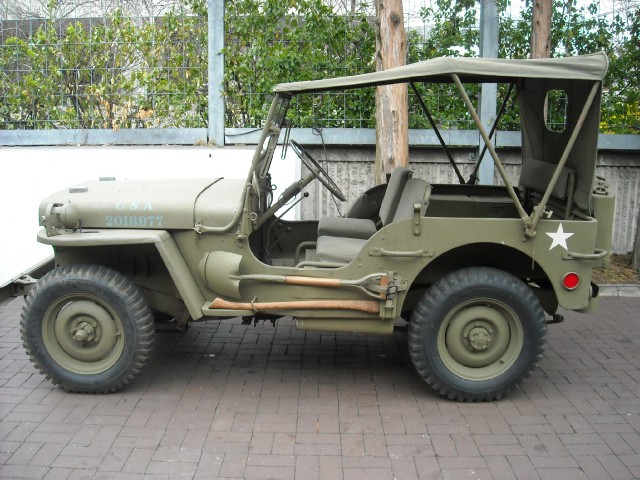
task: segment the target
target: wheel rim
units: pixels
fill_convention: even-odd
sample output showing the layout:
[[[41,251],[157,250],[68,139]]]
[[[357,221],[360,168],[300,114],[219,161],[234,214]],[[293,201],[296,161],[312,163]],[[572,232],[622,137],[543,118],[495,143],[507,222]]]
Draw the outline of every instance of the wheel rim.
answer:
[[[438,334],[438,351],[443,362],[450,371],[464,379],[476,381],[489,380],[497,377],[507,371],[516,361],[523,347],[524,336],[522,324],[517,314],[505,304],[495,299],[483,298],[461,303],[447,315],[441,325]]]
[[[114,365],[120,357],[124,348],[123,324],[120,318],[110,306],[92,295],[75,294],[63,297],[51,304],[43,316],[42,333],[44,346],[54,361],[67,370],[80,374],[97,374],[105,371]]]

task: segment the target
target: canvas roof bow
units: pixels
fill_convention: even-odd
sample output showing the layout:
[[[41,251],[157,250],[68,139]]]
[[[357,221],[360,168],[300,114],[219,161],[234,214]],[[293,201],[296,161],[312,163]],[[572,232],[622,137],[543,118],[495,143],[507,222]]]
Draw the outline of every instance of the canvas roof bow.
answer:
[[[557,79],[566,79],[592,81],[602,81],[608,68],[608,58],[604,52],[594,54],[561,58],[529,59],[502,59],[467,57],[444,57],[432,59],[382,71],[350,76],[310,81],[306,81],[278,84],[272,89],[276,93],[299,93],[340,89],[354,88],[393,83],[426,81],[452,83],[451,75],[455,74],[464,82],[510,82],[520,78]]]

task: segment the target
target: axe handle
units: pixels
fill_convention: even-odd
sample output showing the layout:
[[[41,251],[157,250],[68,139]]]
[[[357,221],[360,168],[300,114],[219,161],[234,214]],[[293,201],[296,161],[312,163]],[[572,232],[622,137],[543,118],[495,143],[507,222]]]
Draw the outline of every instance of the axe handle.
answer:
[[[341,285],[341,279],[318,278],[295,276],[286,276],[284,283],[292,285],[312,286],[333,287],[339,288]]]
[[[210,309],[249,310],[261,311],[264,310],[347,310],[360,311],[368,313],[379,313],[379,304],[377,301],[355,300],[350,301],[346,300],[320,300],[300,301],[278,302],[248,303],[227,301],[217,297],[210,305]]]

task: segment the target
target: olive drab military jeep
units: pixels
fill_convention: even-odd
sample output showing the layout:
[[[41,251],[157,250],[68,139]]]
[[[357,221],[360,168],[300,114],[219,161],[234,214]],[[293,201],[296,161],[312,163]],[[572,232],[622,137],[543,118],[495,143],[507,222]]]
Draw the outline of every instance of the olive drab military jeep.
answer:
[[[408,350],[417,371],[431,387],[449,398],[459,400],[493,400],[513,391],[536,367],[542,355],[548,323],[562,320],[558,308],[588,312],[597,306],[598,288],[591,280],[593,268],[609,262],[614,201],[606,180],[595,176],[601,87],[609,62],[603,53],[578,57],[534,60],[439,58],[384,71],[348,77],[276,85],[273,99],[246,179],[207,178],[188,180],[120,181],[106,178],[53,194],[41,203],[39,242],[53,246],[56,266],[35,284],[26,298],[21,324],[24,345],[36,367],[54,383],[69,391],[97,393],[119,390],[133,379],[149,359],[158,315],[170,316],[181,329],[190,322],[244,317],[248,320],[294,316],[298,329],[391,334],[400,318],[407,320]],[[503,185],[487,186],[463,179],[459,184],[430,184],[405,167],[394,170],[387,184],[361,194],[344,217],[287,221],[276,214],[316,178],[338,199],[345,199],[339,187],[305,147],[285,135],[290,123],[286,116],[293,97],[328,91],[363,88],[403,82],[411,86],[425,115],[430,116],[416,85],[447,82],[455,86],[473,118]],[[518,184],[513,186],[491,141],[496,125],[488,132],[479,119],[464,84],[503,83],[508,92],[499,113],[510,103],[519,107],[522,135],[522,168]],[[305,174],[274,199],[269,169],[277,146],[283,137],[306,167]],[[565,129],[551,129],[544,118],[548,92],[559,90],[566,94]]]

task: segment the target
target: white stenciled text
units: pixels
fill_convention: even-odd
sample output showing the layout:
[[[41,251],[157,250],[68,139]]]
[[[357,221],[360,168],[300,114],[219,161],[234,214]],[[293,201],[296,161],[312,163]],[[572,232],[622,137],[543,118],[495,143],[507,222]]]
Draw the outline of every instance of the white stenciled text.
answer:
[[[151,227],[163,227],[163,215],[105,215],[105,227],[136,227],[140,228]]]

